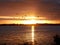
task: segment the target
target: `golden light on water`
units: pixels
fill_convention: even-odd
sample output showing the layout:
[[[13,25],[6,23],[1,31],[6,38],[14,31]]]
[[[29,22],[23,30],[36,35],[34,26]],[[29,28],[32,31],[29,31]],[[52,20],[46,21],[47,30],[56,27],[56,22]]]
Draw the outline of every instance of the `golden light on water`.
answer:
[[[32,26],[32,44],[34,45],[34,26]]]

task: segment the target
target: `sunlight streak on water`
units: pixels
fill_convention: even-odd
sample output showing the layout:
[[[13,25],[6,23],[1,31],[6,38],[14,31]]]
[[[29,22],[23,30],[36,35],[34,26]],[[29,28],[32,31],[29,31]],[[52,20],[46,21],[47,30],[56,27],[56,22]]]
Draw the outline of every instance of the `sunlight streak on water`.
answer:
[[[34,26],[32,26],[32,45],[34,45]]]

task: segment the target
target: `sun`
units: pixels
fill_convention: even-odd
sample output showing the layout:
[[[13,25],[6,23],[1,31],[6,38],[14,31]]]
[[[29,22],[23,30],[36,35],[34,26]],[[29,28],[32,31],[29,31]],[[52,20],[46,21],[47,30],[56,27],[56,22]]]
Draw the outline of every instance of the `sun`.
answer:
[[[23,24],[36,24],[36,20],[25,20],[27,21],[23,21]]]
[[[36,24],[36,19],[35,21],[36,17],[34,16],[28,16],[24,18],[26,19],[21,23],[26,24]]]

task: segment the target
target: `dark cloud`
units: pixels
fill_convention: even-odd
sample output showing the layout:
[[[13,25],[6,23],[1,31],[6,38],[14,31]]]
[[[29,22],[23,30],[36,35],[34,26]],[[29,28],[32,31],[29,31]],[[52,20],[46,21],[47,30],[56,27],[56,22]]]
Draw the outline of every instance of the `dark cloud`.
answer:
[[[42,16],[46,17],[45,16],[49,19],[54,20],[54,19],[56,20],[60,20],[60,3],[59,2],[60,0],[43,0],[39,2],[38,5],[38,12],[36,12],[40,15],[41,13],[41,17]]]

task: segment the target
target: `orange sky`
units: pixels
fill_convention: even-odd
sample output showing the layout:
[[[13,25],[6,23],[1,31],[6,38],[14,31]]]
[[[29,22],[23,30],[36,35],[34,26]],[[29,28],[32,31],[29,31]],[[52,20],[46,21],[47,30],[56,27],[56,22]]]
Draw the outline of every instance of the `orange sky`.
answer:
[[[50,23],[60,23],[60,6],[59,5],[60,3],[58,3],[59,1],[58,0],[56,1],[54,0],[52,1],[52,0],[20,0],[20,1],[19,0],[13,0],[13,1],[12,0],[8,0],[8,1],[7,0],[0,0],[1,2],[0,2],[0,25],[1,23],[15,23],[15,19],[14,19],[15,17],[20,17],[23,16],[23,17],[29,16],[30,17],[30,16],[36,16],[36,17],[40,17],[40,19],[42,19],[42,20],[47,20],[50,21]],[[41,18],[42,16],[43,18]],[[19,22],[19,21],[16,21]],[[42,21],[43,24],[43,21]],[[11,19],[13,19],[11,20]],[[12,20],[14,20],[12,21]],[[39,19],[39,18],[38,18]],[[9,20],[10,19],[10,20]],[[18,19],[19,20],[19,19]],[[41,20],[40,21],[41,21]],[[39,23],[39,22],[38,23]],[[47,23],[47,22],[46,23]]]

